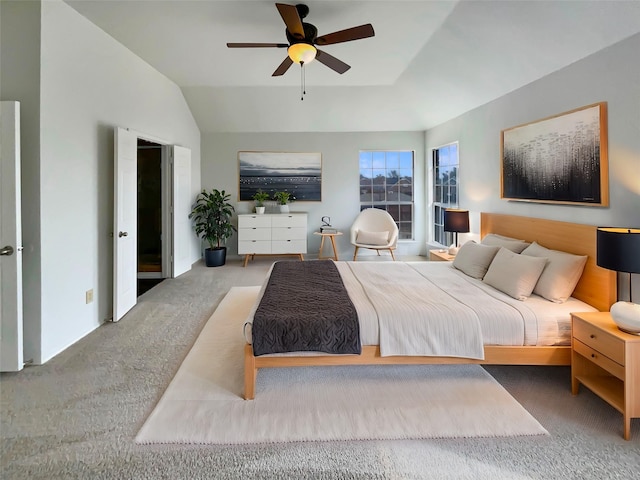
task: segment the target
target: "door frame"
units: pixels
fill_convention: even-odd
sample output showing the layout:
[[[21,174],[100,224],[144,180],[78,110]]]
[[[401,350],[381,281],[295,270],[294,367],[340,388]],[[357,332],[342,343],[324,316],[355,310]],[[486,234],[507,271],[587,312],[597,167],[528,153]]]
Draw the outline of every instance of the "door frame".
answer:
[[[173,193],[174,177],[172,151],[174,144],[159,138],[131,129],[125,129],[130,133],[141,139],[161,145],[162,193],[162,278],[174,278],[175,271],[174,266],[173,247],[175,231],[173,227],[174,223],[173,212],[174,204]],[[138,274],[136,264],[136,280],[139,278],[148,278],[148,276]],[[115,317],[115,310],[112,321],[117,321],[120,319]],[[117,274],[114,263],[114,280]],[[116,293],[114,290],[114,302]]]

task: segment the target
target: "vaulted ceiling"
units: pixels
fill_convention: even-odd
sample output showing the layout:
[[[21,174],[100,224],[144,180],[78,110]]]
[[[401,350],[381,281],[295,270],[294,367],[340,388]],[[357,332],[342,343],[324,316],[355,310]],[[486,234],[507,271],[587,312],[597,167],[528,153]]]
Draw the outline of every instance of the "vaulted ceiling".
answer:
[[[316,60],[305,67],[306,97],[300,101],[301,71],[295,63],[283,77],[270,76],[287,54],[284,48],[227,49],[226,42],[286,43],[285,26],[273,1],[105,0],[66,0],[66,3],[180,86],[202,132],[309,132],[426,130],[501,96],[628,37],[640,32],[640,1],[560,1],[476,1],[307,1],[310,12],[303,22],[315,24],[320,35],[371,22],[376,37],[322,47],[325,51],[353,67],[341,76]]]

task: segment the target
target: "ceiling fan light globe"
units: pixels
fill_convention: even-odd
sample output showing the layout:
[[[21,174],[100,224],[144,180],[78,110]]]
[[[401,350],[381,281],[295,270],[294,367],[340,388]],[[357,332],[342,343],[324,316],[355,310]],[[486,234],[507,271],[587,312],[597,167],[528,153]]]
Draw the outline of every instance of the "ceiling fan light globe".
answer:
[[[302,63],[307,64],[314,60],[317,53],[317,49],[313,45],[305,43],[295,43],[288,48],[288,54],[292,61],[298,63]]]

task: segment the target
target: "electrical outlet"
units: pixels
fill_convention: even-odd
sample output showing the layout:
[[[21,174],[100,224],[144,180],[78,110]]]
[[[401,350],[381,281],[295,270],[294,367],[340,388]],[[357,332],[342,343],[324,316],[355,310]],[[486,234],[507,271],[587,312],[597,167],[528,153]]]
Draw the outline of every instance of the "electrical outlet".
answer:
[[[86,304],[89,304],[93,302],[93,289],[91,289],[86,291]]]

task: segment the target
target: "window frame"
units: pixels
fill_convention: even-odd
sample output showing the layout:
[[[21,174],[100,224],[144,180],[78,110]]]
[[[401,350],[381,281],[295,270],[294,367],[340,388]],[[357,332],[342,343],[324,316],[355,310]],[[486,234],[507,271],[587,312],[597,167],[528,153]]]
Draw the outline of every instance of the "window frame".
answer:
[[[360,149],[359,154],[359,189],[360,211],[366,208],[380,208],[387,211],[391,214],[399,228],[399,234],[398,241],[415,241],[416,233],[415,217],[416,179],[416,152],[412,149]],[[401,182],[407,176],[402,174],[402,170],[409,170],[402,167],[402,156],[407,153],[411,154],[410,179],[411,199],[407,201],[401,201],[402,187]],[[363,183],[363,178],[370,178],[363,174],[363,154],[370,154],[371,158],[364,161],[370,161],[371,179],[371,201],[363,201],[363,187],[367,187]],[[391,193],[386,183],[389,175],[397,169],[398,179],[394,186],[398,187],[396,192],[397,200],[391,200],[386,197]],[[387,161],[389,154],[398,154],[398,167],[388,167]],[[384,173],[385,184],[377,188],[374,182],[377,171],[378,175]],[[375,163],[381,159],[375,159],[376,154],[383,155],[385,164],[383,168],[377,168]],[[410,206],[410,220],[405,220],[402,206]],[[379,195],[384,192],[385,200],[373,200],[377,190]],[[405,228],[408,224],[410,228],[410,232]],[[397,207],[390,210],[388,207]]]
[[[453,141],[431,149],[431,178],[432,182],[431,195],[432,201],[431,216],[431,237],[434,243],[444,246],[452,245],[453,241],[453,233],[449,232],[444,232],[444,210],[448,208],[459,208],[460,192],[460,154],[459,141]],[[447,185],[438,182],[438,173],[443,166],[440,162],[440,158],[443,150],[446,149],[450,150],[454,145],[456,158],[454,163],[450,161],[446,161],[444,167],[451,170],[455,173],[455,183],[451,184],[451,178],[449,177]],[[454,187],[454,197],[455,201],[450,201],[446,202],[442,201],[444,197],[445,186],[447,190],[447,196],[451,199],[451,187]]]

